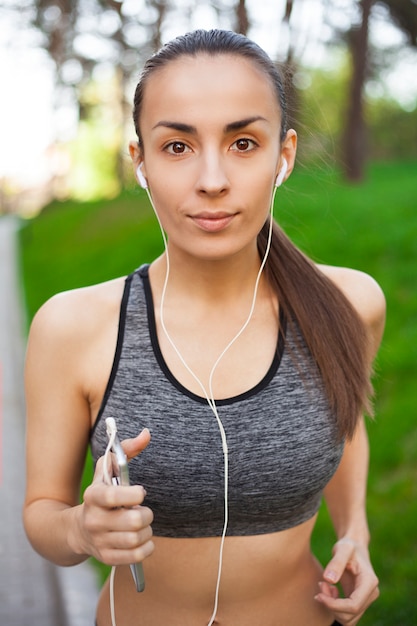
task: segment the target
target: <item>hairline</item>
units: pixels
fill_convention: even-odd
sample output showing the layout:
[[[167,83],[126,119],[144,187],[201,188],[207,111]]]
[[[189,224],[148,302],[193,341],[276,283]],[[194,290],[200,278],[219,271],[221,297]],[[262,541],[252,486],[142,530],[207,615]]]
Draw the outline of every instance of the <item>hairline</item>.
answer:
[[[265,77],[271,88],[279,111],[281,128],[280,139],[282,140],[286,132],[282,127],[282,107],[278,91],[274,82],[267,68],[263,66],[261,58],[257,59],[254,55],[249,54],[244,50],[209,50],[203,49],[201,50],[180,51],[175,58],[166,59],[161,63],[150,68],[142,75],[141,80],[143,86],[142,93],[142,105],[143,105],[147,84],[152,77],[162,72],[175,63],[184,59],[189,58],[194,60],[200,57],[213,58],[222,56],[226,56],[247,62],[250,62],[251,67],[257,70],[259,74]],[[143,141],[140,133],[138,137],[139,146],[142,152],[144,151]],[[136,125],[140,130],[139,118]],[[146,70],[146,64],[144,69]]]

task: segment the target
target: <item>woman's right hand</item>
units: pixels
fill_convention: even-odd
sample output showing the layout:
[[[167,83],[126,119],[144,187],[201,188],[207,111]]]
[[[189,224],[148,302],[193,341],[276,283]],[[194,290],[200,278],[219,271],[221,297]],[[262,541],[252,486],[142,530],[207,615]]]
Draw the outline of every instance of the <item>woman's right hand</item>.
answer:
[[[141,485],[125,486],[109,485],[105,483],[103,470],[104,456],[97,461],[93,482],[85,491],[83,504],[78,509],[76,535],[73,540],[78,546],[74,549],[79,553],[87,554],[108,565],[117,565],[141,562],[153,552],[152,531],[151,524],[153,520],[153,512],[143,504],[146,493]],[[146,428],[136,438],[123,441],[122,445],[128,458],[132,458],[141,452],[150,442],[150,432]]]

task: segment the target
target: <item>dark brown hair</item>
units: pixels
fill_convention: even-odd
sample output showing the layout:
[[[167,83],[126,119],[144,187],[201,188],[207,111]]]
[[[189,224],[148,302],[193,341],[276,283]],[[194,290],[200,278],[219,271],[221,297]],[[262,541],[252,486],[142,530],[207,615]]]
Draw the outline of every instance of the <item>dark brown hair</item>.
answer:
[[[370,368],[367,360],[368,350],[368,340],[366,330],[357,312],[337,286],[320,271],[309,258],[294,245],[279,226],[274,222],[271,248],[266,265],[267,276],[277,295],[280,306],[289,324],[293,326],[297,324],[312,356],[320,371],[330,406],[336,417],[340,437],[352,437],[359,416],[364,410],[371,413],[370,400],[372,390],[370,379]],[[172,40],[164,46],[146,62],[135,92],[133,118],[138,139],[141,146],[140,116],[147,79],[158,70],[182,56],[213,55],[225,54],[242,57],[250,60],[265,73],[273,85],[281,113],[281,142],[287,135],[287,111],[285,94],[281,74],[269,57],[259,46],[244,36],[231,31],[215,30],[197,30]],[[269,217],[258,236],[258,249],[262,259],[266,249],[269,223]]]

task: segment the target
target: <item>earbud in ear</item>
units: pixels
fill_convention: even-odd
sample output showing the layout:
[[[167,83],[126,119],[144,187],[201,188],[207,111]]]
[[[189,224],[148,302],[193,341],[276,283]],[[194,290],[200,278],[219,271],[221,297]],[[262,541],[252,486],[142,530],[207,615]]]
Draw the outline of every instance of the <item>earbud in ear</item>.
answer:
[[[137,167],[136,172],[137,178],[142,188],[146,189],[148,188],[148,184],[146,179],[141,169],[142,165],[142,163]]]
[[[275,184],[276,187],[279,187],[282,183],[284,179],[287,172],[288,166],[288,164],[285,158],[283,158],[283,163],[276,179]]]

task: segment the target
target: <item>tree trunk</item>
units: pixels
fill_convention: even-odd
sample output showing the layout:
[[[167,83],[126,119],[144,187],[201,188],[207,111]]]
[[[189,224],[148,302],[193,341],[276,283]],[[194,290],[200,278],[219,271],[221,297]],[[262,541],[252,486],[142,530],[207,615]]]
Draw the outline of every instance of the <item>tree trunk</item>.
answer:
[[[154,52],[158,51],[162,46],[162,28],[165,17],[168,10],[168,4],[167,0],[154,0],[149,4],[156,9],[157,13],[157,18],[153,25],[153,30],[151,39],[152,47]]]
[[[295,38],[294,33],[291,27],[291,19],[295,0],[286,0],[285,11],[282,22],[286,27],[288,34],[288,42],[285,61],[284,59],[280,69],[283,74],[284,84],[287,102],[287,128],[293,128],[298,131],[298,119],[300,111],[300,102],[299,93],[293,82],[293,77],[297,70],[297,61],[294,54],[295,42]]]
[[[236,19],[237,23],[236,30],[239,34],[247,35],[250,26],[249,21],[247,9],[245,0],[238,0],[236,7]]]
[[[367,147],[366,126],[364,116],[364,88],[367,75],[368,57],[368,47],[369,19],[372,5],[374,0],[361,0],[360,5],[362,13],[362,19],[359,28],[351,31],[351,38],[352,76],[351,80],[344,141],[344,155],[343,164],[346,178],[353,182],[360,182],[363,178],[367,155]]]

